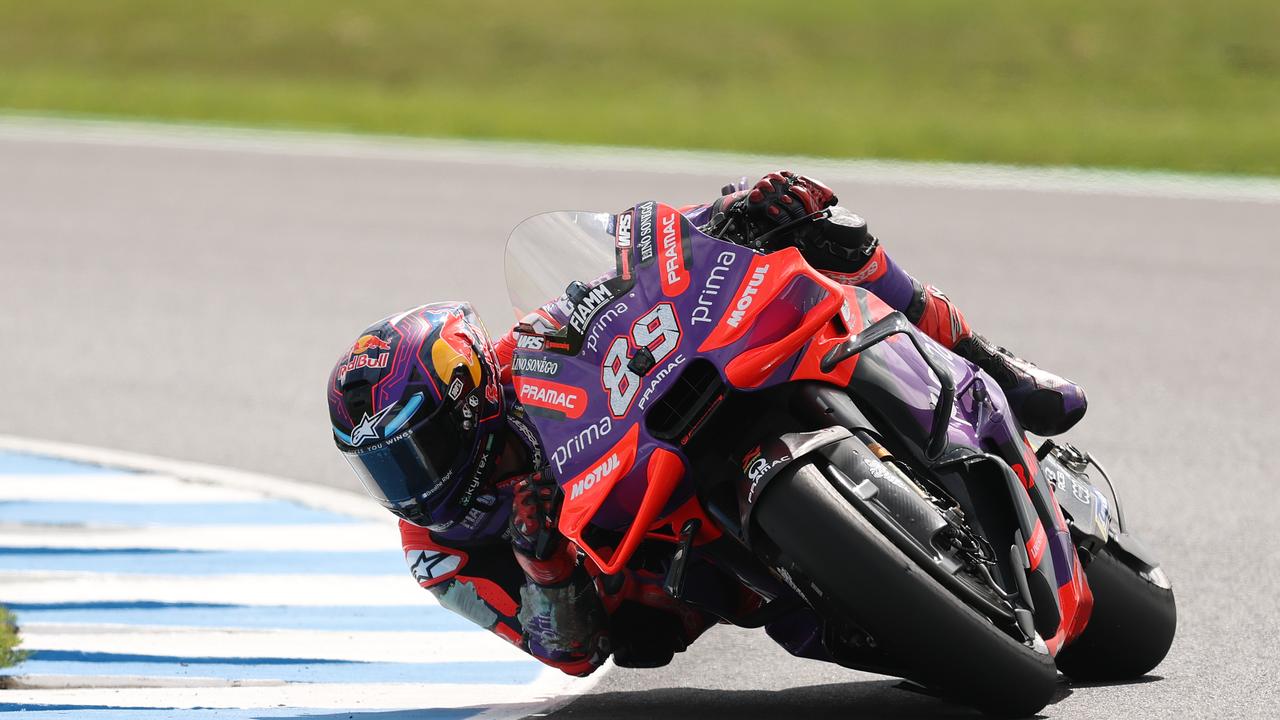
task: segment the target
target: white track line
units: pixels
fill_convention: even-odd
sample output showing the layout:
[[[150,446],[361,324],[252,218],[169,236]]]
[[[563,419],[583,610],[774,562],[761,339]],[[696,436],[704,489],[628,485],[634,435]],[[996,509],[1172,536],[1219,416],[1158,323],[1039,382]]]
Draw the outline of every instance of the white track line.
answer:
[[[211,465],[164,459],[133,453],[55,442],[0,435],[0,449],[29,454],[48,456],[100,466],[169,476],[185,481],[243,490],[274,498],[290,500],[310,507],[386,523],[391,516],[366,496],[345,490]]]
[[[267,630],[151,629],[141,631],[135,627],[67,626],[36,625],[22,628],[23,649],[43,650],[234,659],[247,657],[308,658],[352,662],[443,663],[462,662],[516,662],[528,660],[528,655],[495,635],[475,632],[358,632],[303,630]]]
[[[604,171],[713,175],[729,179],[786,166],[836,182],[861,182],[888,185],[1049,192],[1280,203],[1280,180],[1242,176],[997,165],[864,160],[834,160],[795,156],[771,156],[724,153],[486,141],[440,140],[400,137],[278,131],[199,125],[72,119],[46,116],[14,115],[0,118],[0,140],[67,143],[310,157],[327,157]]]
[[[119,549],[140,547],[187,550],[228,550],[374,551],[381,550],[394,554],[399,547],[399,536],[396,528],[391,522],[338,525],[321,524],[270,526],[212,526],[137,528],[85,527],[68,531],[67,527],[0,524],[0,546],[27,547]]]
[[[198,502],[207,503],[259,502],[263,494],[240,489],[208,485],[197,485],[174,477],[157,474],[122,473],[118,474],[91,473],[83,475],[57,475],[57,483],[48,483],[50,475],[0,475],[0,501],[35,501],[64,502],[67,497],[75,497],[77,501],[88,504],[95,503],[124,502],[141,504]]]
[[[295,684],[282,686],[76,689],[57,690],[54,696],[47,690],[3,689],[0,694],[5,704],[46,704],[52,700],[60,705],[101,705],[106,697],[112,706],[151,708],[268,708],[280,705],[307,709],[356,709],[362,711],[386,710],[393,711],[408,708],[455,708],[492,706],[495,699],[509,695],[510,685],[458,684]],[[538,687],[548,690],[542,695],[531,698],[532,702],[496,707],[494,713],[477,716],[489,718],[519,718],[536,713],[543,713],[558,703],[557,695],[581,682],[563,682],[554,677],[538,680]],[[304,711],[299,718],[312,713]]]
[[[244,493],[287,500],[369,521],[337,527],[327,534],[324,526],[265,528],[210,527],[168,530],[82,530],[64,544],[65,532],[45,534],[37,528],[0,528],[0,545],[115,548],[124,547],[165,547],[214,550],[271,549],[325,550],[323,538],[340,531],[345,540],[338,551],[381,550],[396,552],[399,538],[391,516],[362,494],[221,467],[156,458],[138,454],[0,435],[0,449],[155,475],[162,486],[172,482],[196,484],[211,500]],[[56,690],[58,703],[163,708],[221,707],[226,708],[279,707],[400,710],[409,707],[451,707],[490,708],[476,717],[499,720],[546,714],[591,690],[613,665],[608,663],[588,678],[573,678],[547,667],[529,688],[536,693],[518,703],[494,705],[496,699],[511,697],[512,686],[505,684],[293,684],[281,686],[205,687],[93,688]],[[58,602],[72,596],[85,601],[136,600],[277,605],[434,605],[436,599],[407,578],[318,575],[155,577],[64,572],[0,572],[4,600],[25,603]],[[460,633],[428,633],[434,638],[452,638],[442,660],[502,654],[504,660],[526,657],[497,637]],[[29,647],[55,645],[60,637],[75,637],[65,648],[84,650],[90,638],[130,638],[108,626],[37,625]],[[50,702],[49,689],[3,689],[5,703],[37,705]],[[425,645],[416,633],[382,633],[380,648],[405,643],[411,647]],[[315,633],[284,630],[275,633],[293,633],[299,643],[334,635],[370,635],[366,633]],[[186,638],[216,634],[203,628],[181,632]],[[263,641],[270,631],[235,631]],[[360,652],[370,652],[369,645],[354,641]],[[144,631],[150,636],[173,629]]]
[[[36,571],[0,571],[0,597],[6,602],[22,604],[65,602],[69,597],[81,602],[116,602],[135,601],[177,603],[205,603],[249,605],[329,606],[333,605],[392,606],[411,605],[432,606],[436,599],[416,584],[406,571],[403,576],[297,575],[221,575],[194,576],[139,575]]]

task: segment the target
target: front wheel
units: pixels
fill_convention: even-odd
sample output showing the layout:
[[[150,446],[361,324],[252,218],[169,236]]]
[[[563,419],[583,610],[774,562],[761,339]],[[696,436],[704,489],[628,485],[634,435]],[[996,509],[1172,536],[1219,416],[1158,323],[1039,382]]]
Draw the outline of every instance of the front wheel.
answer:
[[[959,600],[885,537],[838,493],[818,467],[808,463],[775,478],[757,503],[755,516],[762,531],[836,606],[865,631],[915,679],[990,713],[1014,716],[1032,715],[1045,706],[1055,693],[1057,677],[1054,661],[1042,644],[1026,645],[997,628],[991,621]]]
[[[1094,600],[1092,615],[1082,634],[1057,655],[1057,664],[1063,673],[1074,679],[1087,681],[1126,680],[1140,677],[1156,667],[1169,651],[1176,628],[1176,607],[1172,589],[1144,577],[1118,557],[1108,545],[1086,567],[1086,575]]]

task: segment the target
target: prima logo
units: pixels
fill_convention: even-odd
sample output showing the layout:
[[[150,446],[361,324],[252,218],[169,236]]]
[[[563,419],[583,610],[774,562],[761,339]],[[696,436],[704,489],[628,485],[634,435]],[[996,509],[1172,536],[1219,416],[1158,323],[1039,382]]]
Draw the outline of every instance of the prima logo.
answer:
[[[757,294],[759,286],[763,284],[766,275],[770,268],[767,263],[754,269],[747,286],[737,300],[736,304],[727,321],[728,325],[735,328],[739,327],[745,315],[746,310],[750,307],[753,301],[753,297]]]
[[[586,345],[588,349],[594,352],[597,348],[602,329],[608,326],[611,322],[624,313],[628,312],[629,308],[625,302],[619,302],[601,314],[599,320],[594,326],[587,340]]]
[[[570,438],[562,445],[553,451],[551,458],[556,466],[557,472],[561,472],[568,461],[578,453],[591,446],[601,438],[609,435],[613,429],[611,418],[606,415],[596,423],[585,427],[576,435]]]
[[[729,272],[729,268],[735,261],[737,257],[736,253],[725,251],[718,255],[715,266],[711,269],[697,298],[697,305],[691,313],[691,320],[693,324],[708,323],[712,322],[710,308],[713,304],[713,299],[719,294],[724,280]]]
[[[589,490],[604,478],[610,476],[620,468],[620,462],[617,454],[616,451],[571,486],[569,499],[574,500]]]

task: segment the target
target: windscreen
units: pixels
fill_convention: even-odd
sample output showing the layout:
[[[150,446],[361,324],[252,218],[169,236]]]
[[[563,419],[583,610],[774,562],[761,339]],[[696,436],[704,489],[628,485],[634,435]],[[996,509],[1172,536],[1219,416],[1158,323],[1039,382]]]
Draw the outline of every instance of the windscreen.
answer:
[[[520,223],[513,231],[507,243],[505,258],[505,271],[508,293],[517,320],[564,294],[567,286],[575,280],[589,285],[616,269],[615,241],[612,226],[614,215],[607,213],[570,212],[552,212],[533,216]]]

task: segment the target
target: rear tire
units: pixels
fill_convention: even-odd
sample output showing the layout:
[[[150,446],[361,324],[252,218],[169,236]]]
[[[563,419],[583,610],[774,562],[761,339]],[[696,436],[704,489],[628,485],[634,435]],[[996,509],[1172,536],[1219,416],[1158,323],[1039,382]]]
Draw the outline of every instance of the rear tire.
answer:
[[[809,463],[775,477],[756,504],[756,517],[763,532],[851,619],[870,634],[914,679],[990,713],[1009,716],[1025,716],[1035,714],[1051,700],[1056,690],[1057,674],[1053,658],[1014,639],[953,595],[888,540],[837,492],[818,467]]]
[[[1160,587],[1146,580],[1106,548],[1089,563],[1085,573],[1094,598],[1092,615],[1082,634],[1056,656],[1058,667],[1071,678],[1086,681],[1112,681],[1138,678],[1155,668],[1168,653],[1176,628],[1176,606],[1172,590]]]

